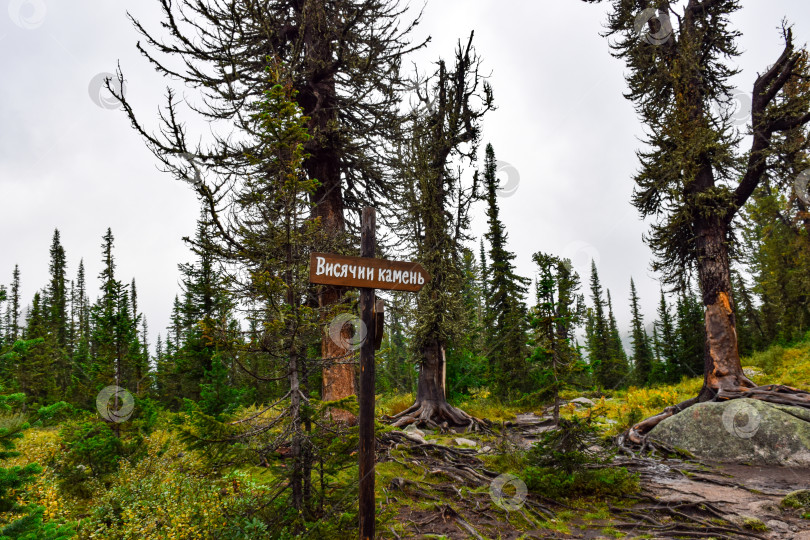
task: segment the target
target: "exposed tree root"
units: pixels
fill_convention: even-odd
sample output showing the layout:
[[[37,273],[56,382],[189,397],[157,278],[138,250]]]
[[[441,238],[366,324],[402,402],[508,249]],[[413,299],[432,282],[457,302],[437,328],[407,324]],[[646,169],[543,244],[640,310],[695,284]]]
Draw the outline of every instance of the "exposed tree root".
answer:
[[[450,428],[462,428],[466,431],[490,431],[487,425],[487,421],[473,417],[460,409],[450,405],[445,401],[422,400],[416,402],[409,408],[391,417],[393,427],[402,427],[413,424],[417,427],[426,427],[446,431]]]
[[[436,513],[418,521],[408,520],[413,530],[419,531],[440,519],[454,522],[470,537],[477,538],[486,536],[471,516],[486,517],[490,524],[503,520],[488,493],[482,493],[474,488],[488,485],[498,474],[486,469],[474,450],[417,442],[398,431],[383,432],[378,439],[380,462],[393,461],[412,469],[415,465],[424,471],[423,479],[394,478],[385,490],[388,504],[388,494],[402,493],[413,499],[435,501]],[[637,501],[630,507],[609,505],[611,516],[619,521],[611,521],[610,526],[635,535],[652,535],[658,538],[711,538],[737,540],[751,538],[766,540],[764,536],[748,530],[728,521],[728,514],[709,501],[680,501],[664,502],[649,494],[642,493],[628,498]],[[553,500],[531,493],[516,512],[535,527],[542,527],[542,521],[555,518],[561,508],[571,508],[562,502]],[[642,478],[654,479],[662,473],[653,459],[636,457],[631,459],[618,459],[608,466],[624,466],[637,472]],[[680,472],[689,472],[690,479],[739,487],[745,486],[703,477],[699,464],[680,461],[669,462],[669,467]],[[446,477],[449,481],[440,483],[426,479],[428,475]],[[394,449],[405,450],[406,454],[398,455],[393,453]],[[447,495],[457,502],[447,504]],[[462,486],[470,487],[472,491],[461,490]]]
[[[666,408],[660,413],[644,420],[631,427],[619,440],[619,445],[622,446],[625,439],[637,445],[644,445],[646,441],[646,435],[663,420],[676,414],[699,402],[712,402],[743,398],[750,398],[778,404],[810,408],[810,393],[788,386],[771,384],[762,386],[730,388],[721,389],[716,391],[705,387],[698,396]],[[710,398],[700,399],[708,394]]]

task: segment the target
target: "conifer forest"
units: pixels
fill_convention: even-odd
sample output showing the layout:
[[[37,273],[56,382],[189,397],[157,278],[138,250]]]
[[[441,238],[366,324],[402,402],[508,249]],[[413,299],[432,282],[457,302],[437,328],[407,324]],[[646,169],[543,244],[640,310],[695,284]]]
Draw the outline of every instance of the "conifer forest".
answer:
[[[8,0],[0,16],[0,201],[0,539],[80,539],[767,539],[810,540],[810,6],[802,0],[569,0],[554,2],[471,0],[144,0],[115,3]]]

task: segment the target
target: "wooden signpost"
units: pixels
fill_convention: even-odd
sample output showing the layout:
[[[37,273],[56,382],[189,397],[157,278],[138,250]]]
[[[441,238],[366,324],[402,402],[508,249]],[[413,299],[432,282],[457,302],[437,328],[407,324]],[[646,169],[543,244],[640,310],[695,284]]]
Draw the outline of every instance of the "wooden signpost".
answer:
[[[374,258],[376,215],[374,208],[366,207],[362,211],[361,230],[361,258],[322,253],[312,253],[310,260],[310,282],[315,283],[360,288],[360,306],[361,320],[366,329],[366,337],[360,348],[359,427],[359,523],[361,540],[373,540],[375,533],[375,445],[374,422],[375,386],[375,365],[374,350],[380,347],[383,327],[383,302],[375,299],[375,289],[382,289],[418,292],[431,277],[419,263],[393,261]]]
[[[310,282],[322,284],[364,288],[396,290],[416,292],[431,278],[419,263],[395,261],[371,258],[346,256],[313,252],[310,257]]]

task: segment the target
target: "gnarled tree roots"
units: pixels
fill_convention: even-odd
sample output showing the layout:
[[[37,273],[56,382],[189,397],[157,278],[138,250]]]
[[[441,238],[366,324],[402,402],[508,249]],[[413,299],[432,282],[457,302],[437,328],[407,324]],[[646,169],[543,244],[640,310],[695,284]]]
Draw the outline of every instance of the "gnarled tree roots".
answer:
[[[450,405],[445,401],[422,400],[415,402],[412,406],[390,418],[394,427],[402,427],[413,424],[417,427],[426,427],[447,431],[450,427],[462,428],[466,431],[489,431],[486,420],[478,419],[457,408]]]
[[[750,398],[778,404],[804,407],[810,409],[810,393],[788,386],[772,384],[768,385],[715,390],[705,387],[698,396],[666,408],[660,413],[644,420],[634,425],[623,435],[623,439],[639,445],[643,444],[648,433],[663,420],[672,416],[699,402],[722,401],[741,398]]]

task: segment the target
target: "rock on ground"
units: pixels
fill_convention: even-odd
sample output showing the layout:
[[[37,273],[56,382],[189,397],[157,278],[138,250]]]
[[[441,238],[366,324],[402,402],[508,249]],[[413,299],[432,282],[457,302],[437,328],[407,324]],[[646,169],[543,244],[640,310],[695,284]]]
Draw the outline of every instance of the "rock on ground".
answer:
[[[810,467],[810,409],[774,404],[752,399],[743,398],[721,402],[709,402],[697,404],[659,423],[649,434],[651,440],[661,442],[669,446],[686,450],[701,459],[725,463],[748,463],[764,465],[783,465],[795,467]]]
[[[584,397],[579,397],[574,399],[570,400],[570,403],[573,403],[579,406],[593,407],[596,403],[592,400]]]
[[[477,446],[477,442],[469,439],[463,438],[457,438],[453,441],[457,444],[455,445],[464,446],[464,445],[471,446]]]

